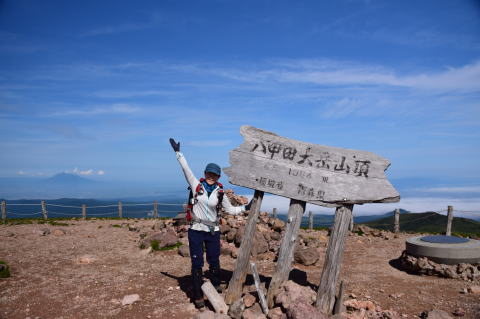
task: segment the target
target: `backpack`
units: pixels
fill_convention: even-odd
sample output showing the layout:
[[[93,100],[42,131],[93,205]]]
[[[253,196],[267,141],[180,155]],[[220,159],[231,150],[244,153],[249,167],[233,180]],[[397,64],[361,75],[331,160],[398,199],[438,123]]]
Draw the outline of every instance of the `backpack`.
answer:
[[[194,195],[190,186],[187,188],[189,191],[189,196],[186,208],[186,218],[187,222],[191,223],[193,219],[193,207],[198,201],[197,199],[198,195],[202,195],[203,194],[202,183],[206,179],[202,178],[201,177],[200,181],[195,190],[195,194]],[[222,203],[224,195],[223,186],[221,183],[217,182],[217,186],[218,185],[220,189],[218,191],[218,202],[216,206],[217,216],[218,217],[219,216],[222,209]]]

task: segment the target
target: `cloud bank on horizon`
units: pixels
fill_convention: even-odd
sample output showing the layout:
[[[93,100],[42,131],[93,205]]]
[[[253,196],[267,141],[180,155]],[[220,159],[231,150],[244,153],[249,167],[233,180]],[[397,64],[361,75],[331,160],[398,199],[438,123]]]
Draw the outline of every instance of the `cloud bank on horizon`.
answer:
[[[27,176],[50,176],[62,171],[114,181],[158,182],[162,186],[182,187],[185,181],[168,142],[169,136],[179,140],[192,169],[200,176],[206,163],[214,161],[224,167],[228,166],[228,152],[242,142],[238,127],[248,124],[294,139],[325,145],[371,151],[393,162],[387,173],[404,198],[401,203],[415,210],[426,207],[420,199],[454,200],[479,198],[480,178],[480,5],[474,1],[432,1],[391,3],[380,1],[340,1],[333,3],[309,1],[294,5],[285,1],[203,2],[153,1],[116,3],[112,1],[72,3],[54,0],[41,2],[19,0],[0,2],[0,177]]]

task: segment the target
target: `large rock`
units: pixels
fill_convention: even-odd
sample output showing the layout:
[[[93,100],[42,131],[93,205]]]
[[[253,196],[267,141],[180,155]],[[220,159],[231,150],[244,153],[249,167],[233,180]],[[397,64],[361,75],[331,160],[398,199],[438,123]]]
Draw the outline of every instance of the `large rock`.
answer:
[[[363,301],[355,299],[349,299],[344,302],[344,306],[349,310],[359,310],[364,309],[368,311],[373,311],[376,309],[375,304],[371,301]]]
[[[184,244],[182,245],[178,248],[178,253],[183,257],[190,257],[190,255],[189,246]]]
[[[274,231],[281,232],[282,230],[285,226],[285,222],[277,218],[278,219],[274,219],[272,223],[272,227]]]
[[[232,227],[227,224],[223,225],[220,225],[220,230],[221,234],[225,234],[231,231]]]
[[[238,246],[240,246],[241,242],[242,242],[243,236],[245,232],[245,227],[239,227],[235,235],[235,244]]]
[[[271,240],[276,241],[280,241],[282,237],[282,235],[278,232],[272,232],[270,235]]]
[[[294,256],[294,258],[295,262],[306,266],[311,265],[318,261],[320,257],[319,251],[317,249],[313,248],[304,248],[298,247],[298,249],[295,249]]]
[[[294,306],[289,307],[287,310],[287,314],[288,318],[293,319],[307,319],[305,318],[314,319],[327,319],[328,317],[316,310],[316,308],[309,303],[305,298],[301,297],[294,301]]]
[[[256,255],[264,253],[268,251],[269,250],[269,246],[267,241],[261,232],[256,232],[254,242],[253,241],[252,255],[256,256]]]
[[[311,304],[316,300],[316,293],[309,287],[302,286],[290,280],[289,280],[279,288],[276,293],[275,300],[277,304],[282,304],[283,308],[288,309],[291,305],[295,305],[295,299],[302,298]]]
[[[226,234],[226,238],[228,242],[234,242],[236,237],[237,231],[237,229],[235,228],[231,228],[229,232]]]
[[[478,286],[474,285],[476,286],[471,286],[468,288],[468,292],[474,294],[480,294],[480,286]]]
[[[140,300],[140,296],[137,294],[131,294],[133,295],[128,295],[124,296],[121,302],[121,303],[123,306],[132,304]]]
[[[178,241],[178,239],[177,235],[173,230],[169,229],[167,230],[162,232],[156,233],[148,237],[143,240],[143,245],[146,247],[151,246],[152,241],[157,241],[158,243],[158,248],[161,248],[176,245]]]
[[[269,248],[269,250],[275,253],[277,253],[280,247],[281,242],[280,241],[272,240],[268,242]]]
[[[274,308],[269,310],[268,315],[267,317],[270,319],[287,319],[287,315],[284,313],[283,313],[281,308],[280,307],[276,307]],[[303,318],[306,319],[308,318]]]
[[[452,318],[447,312],[440,310],[432,310],[427,312],[427,311],[422,313],[421,317],[424,319],[452,319]]]
[[[246,293],[243,297],[243,302],[246,308],[250,308],[251,307],[255,304],[256,300],[255,296],[249,293]]]
[[[250,308],[246,309],[243,313],[243,319],[266,319],[266,317],[263,313],[259,304],[257,303],[256,303]]]
[[[195,319],[228,319],[231,317],[227,316],[229,315],[216,313],[210,310],[205,310],[205,311],[198,313],[192,318]]]
[[[62,236],[66,235],[67,232],[63,229],[59,228],[55,229],[54,229],[52,233],[55,236]]]

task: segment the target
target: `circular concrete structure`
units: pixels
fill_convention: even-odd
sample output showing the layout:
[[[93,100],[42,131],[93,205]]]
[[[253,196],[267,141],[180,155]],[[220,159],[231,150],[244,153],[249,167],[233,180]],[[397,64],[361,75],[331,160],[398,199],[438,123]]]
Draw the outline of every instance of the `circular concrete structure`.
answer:
[[[437,263],[452,265],[462,263],[480,263],[480,241],[471,239],[468,239],[451,236],[420,236],[407,239],[406,242],[406,251],[410,254],[417,257],[425,257]]]

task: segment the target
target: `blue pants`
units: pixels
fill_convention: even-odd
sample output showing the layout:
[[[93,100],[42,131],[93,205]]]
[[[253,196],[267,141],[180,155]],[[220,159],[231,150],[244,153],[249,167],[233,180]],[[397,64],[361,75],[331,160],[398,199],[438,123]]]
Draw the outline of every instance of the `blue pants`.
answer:
[[[213,234],[209,233],[211,232],[200,231],[189,229],[188,232],[188,236],[190,252],[192,267],[192,271],[203,268],[204,263],[203,256],[204,246],[205,244],[206,253],[206,257],[207,261],[210,266],[210,269],[215,268],[219,268],[220,266],[219,258],[220,254],[220,232],[218,231]]]

